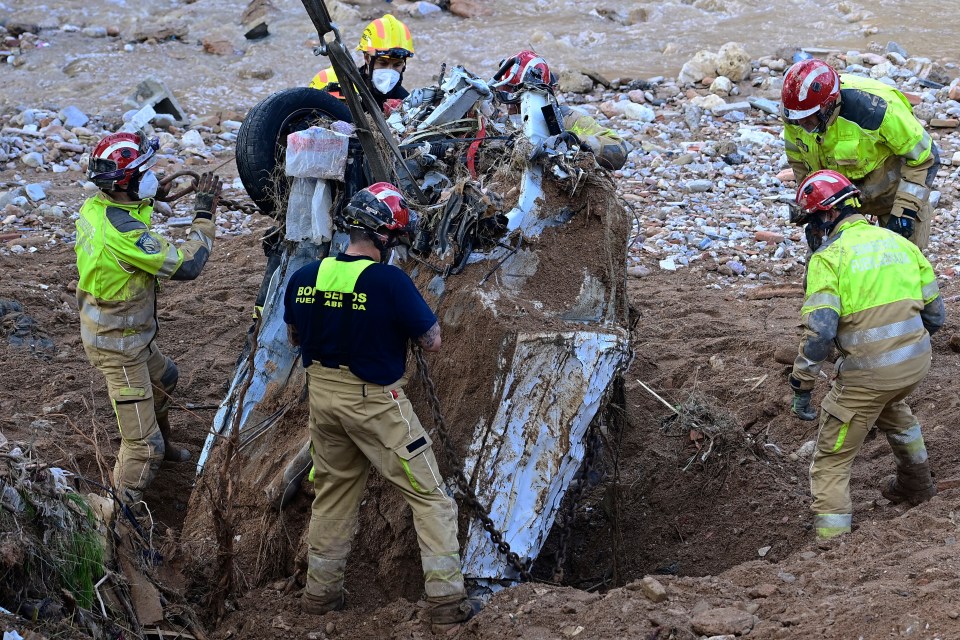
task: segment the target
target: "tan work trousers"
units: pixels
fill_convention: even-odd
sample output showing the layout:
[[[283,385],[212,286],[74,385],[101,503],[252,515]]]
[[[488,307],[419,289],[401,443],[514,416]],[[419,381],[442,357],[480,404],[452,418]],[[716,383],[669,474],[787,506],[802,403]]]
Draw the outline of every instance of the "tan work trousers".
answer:
[[[420,549],[427,598],[444,600],[466,597],[460,565],[456,502],[443,491],[440,473],[429,438],[402,389],[403,379],[388,387],[368,384],[345,368],[333,369],[314,363],[307,369],[310,407],[309,428],[315,472],[315,491],[308,537],[309,545],[306,593],[321,602],[333,602],[341,596],[346,563],[356,530],[358,509],[371,463],[381,475],[398,489],[411,508]]]
[[[901,179],[903,160],[898,156],[892,156],[882,165],[856,183],[862,192],[860,213],[877,217],[879,226],[886,227],[890,217],[896,195]],[[933,209],[928,199],[922,205],[917,213],[919,221],[914,225],[914,232],[910,239],[922,252],[928,247]]]
[[[827,538],[851,531],[852,507],[849,485],[852,464],[870,428],[875,424],[886,437],[894,452],[898,475],[909,474],[912,478],[925,473],[927,482],[931,482],[927,462],[927,455],[919,424],[904,399],[919,385],[919,381],[901,389],[884,391],[835,384],[823,401],[816,450],[810,470],[811,491],[814,499],[811,507],[818,536]]]
[[[166,420],[169,404],[169,397],[176,385],[178,377],[177,368],[171,359],[163,355],[153,342],[136,356],[104,351],[88,354],[105,378],[109,395],[115,411],[121,436],[121,443],[114,471],[114,484],[120,499],[133,506],[142,500],[143,493],[155,477],[164,458],[165,447],[158,420]]]

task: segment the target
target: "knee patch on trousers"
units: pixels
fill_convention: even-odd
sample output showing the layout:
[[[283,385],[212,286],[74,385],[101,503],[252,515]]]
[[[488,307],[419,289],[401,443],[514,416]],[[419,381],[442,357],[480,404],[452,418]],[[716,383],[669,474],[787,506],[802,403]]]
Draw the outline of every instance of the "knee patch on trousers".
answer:
[[[165,368],[162,375],[160,376],[159,385],[161,387],[168,393],[172,393],[175,389],[177,385],[179,377],[179,371],[177,366],[171,358],[167,357]]]

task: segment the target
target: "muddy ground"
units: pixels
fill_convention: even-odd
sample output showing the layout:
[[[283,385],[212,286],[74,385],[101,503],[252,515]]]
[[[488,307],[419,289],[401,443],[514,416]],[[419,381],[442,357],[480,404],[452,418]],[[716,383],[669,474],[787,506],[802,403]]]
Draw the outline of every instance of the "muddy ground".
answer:
[[[960,637],[960,563],[956,556],[956,489],[947,489],[931,502],[906,512],[878,497],[877,484],[894,466],[883,438],[869,439],[856,464],[853,479],[856,531],[839,542],[820,549],[809,529],[807,460],[794,452],[815,436],[815,423],[800,423],[789,414],[784,355],[796,348],[798,297],[751,299],[740,288],[709,289],[711,275],[665,273],[627,282],[635,321],[633,363],[625,379],[625,428],[611,430],[574,522],[563,586],[552,584],[557,531],[547,545],[536,573],[544,581],[499,592],[478,618],[453,634],[462,637],[691,638],[730,626],[760,638]],[[72,248],[0,257],[0,298],[16,298],[55,347],[0,345],[0,425],[7,438],[31,443],[39,456],[99,482],[111,468],[118,440],[103,382],[86,361],[79,340],[72,290],[75,277]],[[195,283],[169,283],[160,296],[160,348],[180,364],[181,377],[173,423],[180,440],[196,451],[205,439],[215,404],[222,398],[244,341],[264,261],[256,237],[221,239],[205,272]],[[298,588],[282,578],[291,559],[258,575],[240,575],[241,590],[222,622],[208,620],[213,638],[338,637],[419,637],[430,633],[411,618],[420,589],[416,569],[387,582],[368,579],[383,553],[376,536],[360,535],[348,578],[349,610],[319,618],[299,615]],[[960,401],[953,384],[959,356],[949,348],[952,326],[934,337],[934,368],[911,402],[923,425],[934,471],[941,480],[960,476],[960,451],[954,432]],[[146,498],[175,540],[183,519],[194,476],[193,464],[167,464]],[[641,380],[672,404],[702,409],[696,420],[713,420],[721,434],[706,461],[689,459],[708,443],[691,437],[690,418],[670,419],[671,412],[642,386]],[[302,497],[283,518],[294,543],[308,514],[308,497]],[[667,601],[654,603],[635,582],[651,573],[666,589]],[[198,600],[203,587],[185,578],[179,587]],[[958,292],[952,281],[943,287],[947,299]],[[264,511],[264,522],[279,518]]]

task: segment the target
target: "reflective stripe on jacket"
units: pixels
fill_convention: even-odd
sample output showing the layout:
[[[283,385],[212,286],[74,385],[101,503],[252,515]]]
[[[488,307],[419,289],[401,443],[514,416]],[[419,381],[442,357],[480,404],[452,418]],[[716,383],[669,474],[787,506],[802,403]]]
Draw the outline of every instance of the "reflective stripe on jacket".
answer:
[[[81,323],[81,339],[88,349],[134,354],[149,344],[156,335],[155,303],[158,278],[193,279],[200,273],[212,249],[216,226],[211,220],[195,219],[186,240],[179,248],[149,229],[153,206],[150,200],[133,203],[116,203],[100,193],[84,202],[76,223],[77,235],[75,247],[79,277],[77,292]]]
[[[820,338],[817,323],[811,321],[819,310],[830,310],[840,318],[836,326],[835,343],[842,356],[838,364],[839,383],[881,390],[897,389],[919,381],[927,372],[931,359],[930,339],[920,315],[925,306],[940,295],[933,268],[915,245],[893,232],[869,224],[862,215],[853,215],[841,222],[832,236],[811,258],[808,268],[806,298],[801,311],[805,331],[804,340]],[[811,388],[820,369],[820,362],[804,361],[802,357],[794,364],[794,376]]]

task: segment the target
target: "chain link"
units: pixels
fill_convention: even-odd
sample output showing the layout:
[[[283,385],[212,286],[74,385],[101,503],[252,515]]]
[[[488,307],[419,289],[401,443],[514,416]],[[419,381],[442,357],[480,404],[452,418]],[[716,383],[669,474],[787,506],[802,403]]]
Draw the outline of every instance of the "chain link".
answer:
[[[239,211],[249,215],[261,213],[259,208],[254,202],[242,202],[235,200],[221,197],[219,200],[219,206],[223,207],[227,210]]]
[[[517,554],[511,550],[510,546],[492,520],[487,509],[482,505],[468,482],[448,434],[447,426],[442,413],[434,382],[430,376],[426,360],[421,347],[413,346],[419,374],[423,380],[434,421],[450,466],[454,471],[457,488],[488,534],[493,544],[524,581],[529,581],[531,577],[528,568]]]
[[[591,470],[595,461],[596,447],[595,442],[598,436],[598,424],[595,419],[591,424],[585,440],[586,445],[584,461],[581,471],[568,489],[567,496],[567,503],[557,522],[559,532],[556,555],[556,561],[553,573],[553,581],[562,584],[564,577],[564,568],[568,555],[568,549],[571,538],[575,516],[576,507],[580,502],[587,487]]]

